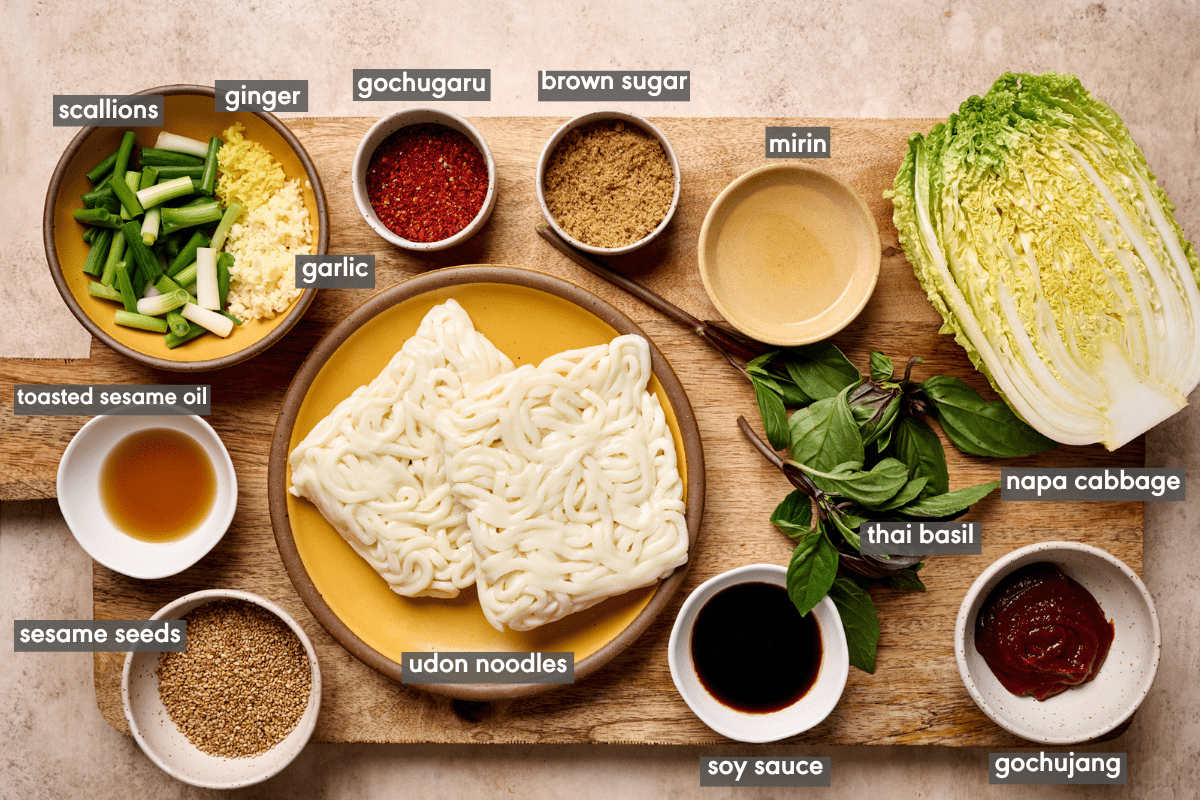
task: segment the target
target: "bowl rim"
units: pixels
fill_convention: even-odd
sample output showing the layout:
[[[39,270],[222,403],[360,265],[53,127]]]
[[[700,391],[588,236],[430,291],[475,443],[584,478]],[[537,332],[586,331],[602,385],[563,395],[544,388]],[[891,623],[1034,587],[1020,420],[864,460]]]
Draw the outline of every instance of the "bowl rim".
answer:
[[[88,126],[80,129],[65,149],[54,170],[48,186],[43,212],[43,243],[52,279],[64,301],[78,321],[98,340],[117,352],[141,364],[171,372],[202,372],[224,368],[243,362],[263,352],[285,335],[305,313],[315,296],[316,288],[304,289],[288,313],[278,325],[261,339],[236,352],[217,358],[200,361],[175,361],[145,354],[110,337],[90,316],[75,298],[66,282],[54,239],[57,197],[71,161],[87,140],[101,126]],[[297,137],[272,113],[251,111],[273,128],[294,151],[304,168],[316,202],[319,229],[316,255],[325,255],[328,249],[329,225],[326,196],[315,164]],[[215,87],[189,84],[173,84],[142,90],[133,95],[196,95],[213,97],[215,105]]]
[[[267,598],[248,591],[233,589],[206,589],[190,593],[168,603],[153,614],[149,620],[178,619],[183,615],[168,616],[184,605],[196,601],[202,601],[197,606],[224,599],[238,599],[260,606],[282,620],[300,640],[305,649],[309,661],[311,678],[309,701],[296,727],[304,726],[299,745],[294,753],[252,780],[242,782],[220,781],[198,781],[179,773],[149,745],[137,724],[130,698],[130,682],[135,651],[126,652],[122,670],[121,694],[123,710],[132,735],[142,751],[154,763],[170,776],[185,783],[203,788],[224,789],[239,788],[258,784],[276,775],[293,762],[305,748],[313,733],[320,711],[322,683],[319,661],[311,641],[303,629],[288,612]],[[316,705],[309,722],[303,722]]]
[[[1116,729],[1130,719],[1144,700],[1156,676],[1161,654],[1161,630],[1157,612],[1152,596],[1142,580],[1122,561],[1106,551],[1089,544],[1067,541],[1046,541],[1027,545],[1012,551],[993,562],[977,577],[965,594],[956,618],[954,641],[955,657],[960,677],[975,705],[996,724],[1015,735],[1032,742],[1048,745],[1070,745],[1093,741]],[[1151,622],[1151,659],[1136,700],[1126,711],[1109,723],[1098,728],[1086,738],[1045,736],[1032,737],[1013,728],[1008,721],[993,709],[974,681],[966,657],[966,632],[968,624],[973,624],[972,609],[980,601],[983,589],[996,578],[1008,573],[1016,561],[1033,554],[1044,555],[1046,561],[1053,561],[1053,555],[1061,552],[1076,552],[1097,558],[1114,567],[1130,581],[1146,608]]]
[[[827,594],[810,613],[821,615],[825,621],[818,625],[824,653],[831,653],[836,650],[847,656],[831,664],[836,692],[809,715],[797,719],[794,724],[785,724],[783,717],[794,705],[769,714],[755,715],[763,718],[772,716],[779,720],[779,732],[746,738],[727,726],[693,698],[682,679],[683,670],[694,667],[690,657],[680,653],[685,634],[689,634],[703,605],[719,592],[736,585],[759,582],[769,582],[786,588],[787,567],[771,563],[756,563],[733,568],[707,579],[691,592],[682,605],[673,624],[668,646],[669,667],[677,692],[695,715],[716,733],[738,741],[757,744],[778,741],[803,733],[822,723],[840,702],[849,677],[849,649],[839,611]]]
[[[623,333],[636,333],[646,339],[650,348],[652,368],[672,406],[684,445],[684,460],[688,471],[685,515],[689,541],[689,560],[660,582],[653,597],[624,630],[607,643],[575,664],[574,675],[576,685],[612,660],[636,640],[652,625],[682,586],[696,551],[704,509],[706,480],[703,450],[695,414],[681,382],[652,339],[629,317],[594,294],[566,280],[535,271],[504,265],[470,265],[437,269],[406,280],[380,292],[360,305],[327,333],[310,352],[290,383],[274,428],[268,466],[267,492],[272,528],[286,572],[305,605],[326,631],[350,654],[384,676],[402,684],[401,666],[367,644],[330,608],[305,568],[292,533],[288,509],[286,478],[291,435],[301,405],[314,380],[330,358],[349,337],[384,310],[434,289],[473,283],[503,283],[531,288],[571,301]],[[458,699],[488,701],[528,696],[558,688],[559,684],[403,684]]]
[[[601,109],[573,117],[558,128],[543,146],[538,158],[535,179],[535,193],[541,212],[554,231],[572,246],[589,253],[602,256],[616,256],[626,254],[638,249],[658,238],[672,220],[678,206],[681,192],[681,175],[679,163],[674,149],[663,132],[646,118],[632,113],[613,109]],[[572,130],[587,124],[608,120],[621,120],[632,123],[656,138],[662,146],[673,171],[673,193],[671,202],[664,218],[654,229],[643,238],[629,244],[610,248],[598,247],[580,242],[561,227],[546,204],[544,188],[545,171],[550,157],[563,137]]]
[[[739,331],[759,341],[778,346],[800,346],[826,340],[843,330],[860,315],[873,295],[881,272],[882,244],[874,215],[861,194],[846,180],[832,172],[807,163],[790,161],[783,163],[769,164],[752,169],[735,178],[715,198],[707,211],[699,234],[697,256],[699,273],[707,295],[720,314]],[[731,315],[713,287],[709,275],[710,267],[705,256],[705,243],[711,235],[717,210],[730,201],[730,197],[744,185],[762,175],[770,172],[795,173],[814,175],[832,184],[851,200],[859,215],[865,221],[871,248],[869,283],[860,302],[834,327],[823,330],[819,335],[785,339],[769,335],[760,330],[752,330],[745,322]]]
[[[62,454],[56,474],[56,492],[58,505],[77,544],[97,563],[121,575],[140,580],[157,580],[174,576],[190,568],[208,555],[226,535],[236,513],[239,488],[236,470],[222,438],[203,417],[193,414],[180,414],[160,416],[129,414],[102,414],[94,416],[76,432]],[[62,484],[72,456],[87,438],[95,435],[88,430],[113,417],[122,417],[145,421],[137,430],[165,426],[161,419],[190,418],[217,443],[222,457],[219,463],[213,463],[214,472],[224,472],[229,482],[231,495],[223,513],[219,505],[219,493],[214,499],[213,515],[220,515],[217,528],[220,532],[212,537],[211,542],[191,560],[167,571],[150,569],[136,572],[97,554],[76,532],[70,520],[74,518],[73,506],[75,494]],[[106,456],[124,438],[108,441]]]
[[[450,111],[431,106],[414,106],[395,111],[377,120],[360,139],[352,162],[351,181],[355,202],[361,215],[375,233],[396,246],[414,252],[430,252],[448,249],[463,243],[481,229],[494,209],[497,193],[496,169],[493,154],[485,138],[469,120]],[[364,152],[367,142],[380,130],[388,127],[397,121],[419,113],[440,117],[466,129],[466,134],[484,157],[488,175],[488,189],[481,207],[475,216],[463,229],[449,237],[433,242],[415,242],[399,236],[382,224],[372,206],[366,191],[366,172],[370,159],[383,139],[368,153]],[[414,121],[397,125],[386,133],[385,138],[406,127],[422,123]]]

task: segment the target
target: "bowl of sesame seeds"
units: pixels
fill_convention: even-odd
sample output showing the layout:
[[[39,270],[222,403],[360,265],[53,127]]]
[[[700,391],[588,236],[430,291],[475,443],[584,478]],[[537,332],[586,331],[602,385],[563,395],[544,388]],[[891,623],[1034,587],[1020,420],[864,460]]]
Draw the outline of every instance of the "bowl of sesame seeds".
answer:
[[[123,669],[122,697],[125,714],[135,740],[151,760],[174,778],[199,787],[229,789],[257,784],[279,773],[301,752],[314,730],[321,700],[321,677],[315,652],[305,632],[285,610],[261,596],[238,590],[205,590],[181,597],[158,611],[151,620],[186,620],[186,649],[180,652],[128,652]]]

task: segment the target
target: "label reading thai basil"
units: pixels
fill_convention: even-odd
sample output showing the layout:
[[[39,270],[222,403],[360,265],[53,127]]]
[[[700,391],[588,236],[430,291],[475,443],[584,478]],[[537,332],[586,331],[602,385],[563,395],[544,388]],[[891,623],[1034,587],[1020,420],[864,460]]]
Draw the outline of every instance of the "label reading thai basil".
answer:
[[[864,555],[883,556],[972,555],[982,555],[982,524],[978,522],[954,521],[946,522],[878,521],[869,521],[861,524],[859,528],[861,551]]]

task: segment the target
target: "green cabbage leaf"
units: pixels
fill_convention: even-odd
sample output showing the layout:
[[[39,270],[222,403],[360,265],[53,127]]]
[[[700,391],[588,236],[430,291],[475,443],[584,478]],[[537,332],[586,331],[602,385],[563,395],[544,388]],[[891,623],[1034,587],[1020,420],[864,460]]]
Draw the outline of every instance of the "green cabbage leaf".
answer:
[[[928,297],[946,321],[940,332],[951,333],[1014,411],[1039,432],[1061,443],[1080,445],[1099,442],[1114,450],[1178,411],[1200,379],[1200,261],[1173,215],[1174,209],[1120,117],[1069,74],[1003,75],[984,97],[974,96],[926,136],[914,133],[893,187],[894,219],[904,251]]]

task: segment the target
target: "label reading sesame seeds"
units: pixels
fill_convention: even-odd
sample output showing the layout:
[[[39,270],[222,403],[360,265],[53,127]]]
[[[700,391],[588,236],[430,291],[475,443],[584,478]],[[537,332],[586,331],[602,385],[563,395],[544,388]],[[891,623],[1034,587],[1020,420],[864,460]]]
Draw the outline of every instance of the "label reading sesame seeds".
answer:
[[[14,652],[182,652],[186,650],[187,641],[186,620],[14,620]]]
[[[353,288],[375,289],[375,255],[295,255],[295,287],[299,289],[317,288],[322,289],[334,288],[338,289]]]
[[[690,71],[598,71],[542,70],[538,73],[538,102],[573,101],[602,102],[640,101],[681,102],[690,101]]]
[[[765,130],[765,157],[769,159],[782,158],[827,159],[831,158],[831,127],[775,127],[767,126]]]
[[[402,657],[402,684],[460,683],[523,684],[527,683],[550,684],[572,684],[574,680],[574,654],[569,652],[453,652],[449,653],[403,652]]]
[[[358,101],[491,101],[491,69],[353,69],[353,100]]]
[[[215,93],[215,110],[219,112],[256,111],[275,112],[308,112],[308,80],[216,80],[214,85]]]

